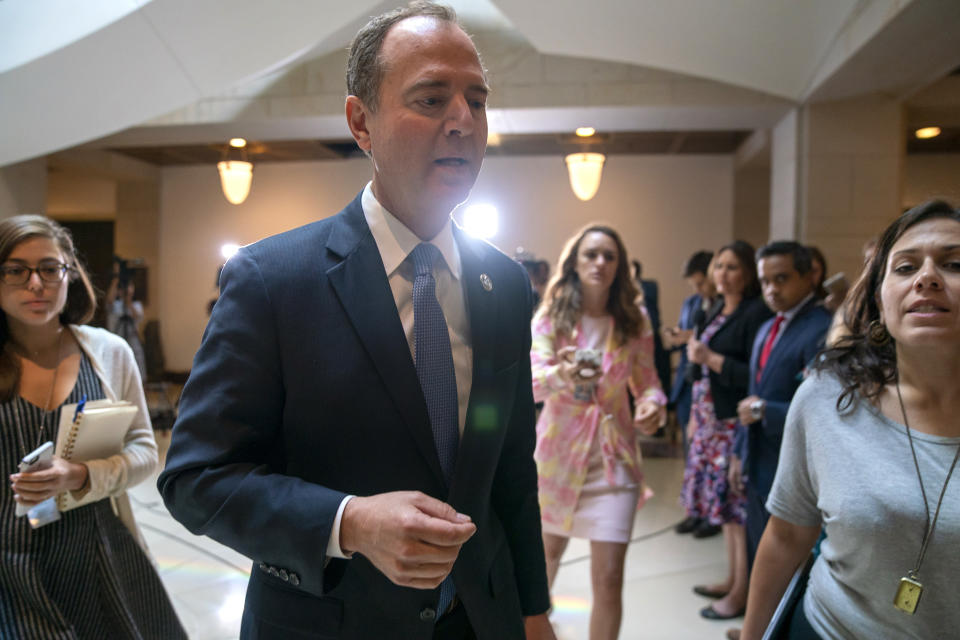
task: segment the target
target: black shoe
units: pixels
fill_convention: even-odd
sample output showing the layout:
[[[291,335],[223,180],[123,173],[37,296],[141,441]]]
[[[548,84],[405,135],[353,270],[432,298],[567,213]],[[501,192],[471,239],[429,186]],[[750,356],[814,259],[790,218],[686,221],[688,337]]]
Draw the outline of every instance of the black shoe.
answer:
[[[717,525],[710,525],[707,521],[703,521],[693,532],[693,537],[700,539],[715,536],[721,532],[721,527]]]
[[[694,516],[689,516],[677,525],[676,524],[675,531],[679,534],[684,534],[694,532],[703,522],[701,519]]]
[[[730,615],[723,614],[715,610],[712,605],[711,605],[700,610],[700,615],[704,618],[714,620],[727,620],[744,616],[745,610],[743,609]]]
[[[729,591],[720,591],[711,589],[708,585],[697,585],[693,587],[693,592],[698,595],[714,599],[720,599],[726,596]]]

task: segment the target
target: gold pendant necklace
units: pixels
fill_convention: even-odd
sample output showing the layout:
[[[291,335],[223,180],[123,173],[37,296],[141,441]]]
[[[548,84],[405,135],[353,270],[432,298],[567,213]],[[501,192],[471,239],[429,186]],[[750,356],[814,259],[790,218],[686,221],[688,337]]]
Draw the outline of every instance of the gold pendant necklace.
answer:
[[[960,456],[960,447],[959,445],[941,490],[932,522],[931,523],[929,508],[910,428],[907,417],[898,379],[896,385],[899,402],[922,495],[926,514],[926,522],[920,551],[914,569],[910,570],[907,575],[901,578],[893,603],[896,608],[908,614],[914,614],[916,610],[923,591],[923,585],[917,578],[928,546],[933,534],[939,515],[946,489]]]

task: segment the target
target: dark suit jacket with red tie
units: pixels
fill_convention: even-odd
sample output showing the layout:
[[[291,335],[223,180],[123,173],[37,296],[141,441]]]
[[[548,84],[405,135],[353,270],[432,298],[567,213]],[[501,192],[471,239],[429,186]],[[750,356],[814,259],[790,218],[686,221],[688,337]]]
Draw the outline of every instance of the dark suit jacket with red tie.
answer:
[[[741,459],[746,480],[746,531],[748,564],[751,568],[764,530],[770,515],[765,506],[777,469],[785,419],[792,398],[802,381],[805,368],[810,366],[823,345],[825,335],[833,318],[817,298],[811,298],[781,331],[758,378],[759,361],[765,343],[776,318],[769,319],[757,333],[750,362],[750,378],[749,395],[756,395],[766,402],[763,419],[745,427],[739,426],[735,437],[734,450]]]
[[[786,414],[793,396],[803,379],[804,369],[810,365],[818,352],[823,348],[824,338],[832,319],[830,312],[815,298],[811,298],[786,326],[773,348],[758,381],[757,375],[760,356],[765,342],[776,320],[776,316],[766,321],[757,333],[751,354],[749,395],[756,395],[765,401],[764,418],[738,434],[735,448],[745,463],[744,472],[750,479],[751,486],[766,499],[776,471]]]
[[[533,457],[535,438],[530,369],[530,289],[524,269],[486,243],[468,238],[456,228],[473,354],[472,389],[456,469],[449,491],[445,486],[421,389],[377,246],[365,221],[359,196],[338,215],[258,242],[241,250],[223,269],[222,288],[184,391],[166,467],[157,484],[171,513],[194,533],[209,536],[253,559],[241,635],[245,638],[431,638],[439,591],[397,587],[361,555],[348,560],[325,558],[327,542],[339,504],[346,494],[367,495],[398,490],[420,490],[471,516],[478,531],[462,548],[452,573],[458,594],[479,640],[523,638],[522,616],[543,613],[549,607]],[[481,286],[481,274],[487,274],[492,288]]]

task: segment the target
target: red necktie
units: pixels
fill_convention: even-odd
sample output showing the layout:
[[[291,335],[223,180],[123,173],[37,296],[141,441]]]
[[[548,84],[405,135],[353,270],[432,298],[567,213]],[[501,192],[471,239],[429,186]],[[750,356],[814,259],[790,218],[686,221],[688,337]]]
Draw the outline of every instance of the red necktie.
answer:
[[[764,343],[760,356],[757,369],[756,380],[759,383],[764,369],[766,365],[780,329],[785,319],[785,315],[778,314]]]

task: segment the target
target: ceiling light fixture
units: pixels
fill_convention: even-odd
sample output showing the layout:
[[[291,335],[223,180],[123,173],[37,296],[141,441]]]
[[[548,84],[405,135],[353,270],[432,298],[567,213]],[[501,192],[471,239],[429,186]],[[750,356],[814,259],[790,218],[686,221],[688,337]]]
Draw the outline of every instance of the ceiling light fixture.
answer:
[[[566,156],[565,160],[568,170],[571,187],[576,197],[583,201],[587,201],[594,197],[599,187],[602,175],[602,171],[606,156],[600,153],[574,153]]]
[[[936,137],[941,134],[941,128],[934,126],[918,128],[915,132],[916,138],[921,139],[928,139]]]
[[[593,136],[596,132],[595,128],[591,127],[580,127],[575,130],[575,134],[580,137],[589,137]]]
[[[217,164],[218,171],[220,176],[222,191],[229,202],[236,205],[243,203],[249,195],[252,179],[252,163],[248,161],[246,148],[247,142],[242,138],[234,138],[229,141],[229,146],[225,148],[222,161]]]

